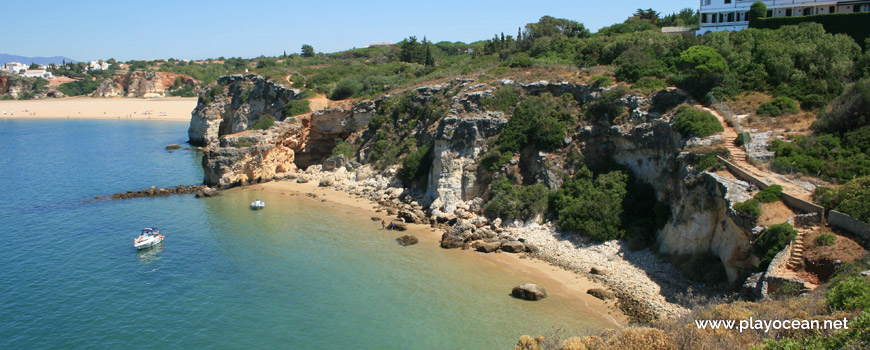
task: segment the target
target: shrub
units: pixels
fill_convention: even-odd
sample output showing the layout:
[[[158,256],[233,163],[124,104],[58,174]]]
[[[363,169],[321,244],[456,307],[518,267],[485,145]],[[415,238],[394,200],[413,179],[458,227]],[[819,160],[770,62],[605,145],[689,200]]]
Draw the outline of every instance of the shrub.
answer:
[[[761,209],[758,200],[754,199],[751,199],[746,201],[737,203],[733,205],[733,209],[742,215],[747,217],[756,218],[761,215]]]
[[[818,94],[809,94],[800,99],[800,103],[801,109],[806,110],[815,110],[825,106],[827,102],[826,102],[824,98]]]
[[[374,131],[375,131],[379,130],[386,121],[387,118],[384,116],[379,114],[375,114],[370,120],[368,124],[368,126],[369,130]]]
[[[705,137],[717,132],[722,132],[724,128],[716,117],[707,112],[695,109],[689,106],[680,106],[677,111],[674,120],[674,126],[678,132],[685,136],[692,135],[699,137]]]
[[[850,85],[836,98],[831,103],[831,111],[822,115],[813,125],[814,129],[825,132],[838,132],[843,133],[857,129],[870,124],[870,78],[864,78]]]
[[[57,90],[63,93],[68,96],[75,96],[86,95],[92,93],[101,84],[94,80],[86,79],[85,80],[75,81],[62,84],[57,87]]]
[[[815,242],[817,245],[822,246],[828,246],[833,245],[836,241],[836,237],[837,236],[832,233],[824,233],[816,237]]]
[[[566,131],[565,124],[574,121],[571,111],[575,108],[576,102],[567,94],[560,98],[555,98],[548,94],[544,94],[540,96],[531,96],[525,99],[519,104],[499,137],[497,142],[502,152],[517,152],[524,148],[532,142],[540,149],[550,151],[562,146]]]
[[[310,112],[309,101],[304,99],[295,99],[297,100],[292,100],[283,106],[282,113],[285,118],[287,117],[294,116]]]
[[[493,91],[493,96],[484,98],[482,102],[485,107],[490,110],[495,110],[510,114],[513,110],[520,98],[520,89],[513,86],[504,86]]]
[[[773,116],[778,116],[784,114],[790,114],[797,113],[799,110],[798,102],[788,97],[777,97],[769,102],[762,103],[757,110],[756,113],[760,115]]]
[[[759,257],[761,261],[758,267],[758,271],[765,270],[776,255],[792,241],[798,234],[792,225],[785,223],[769,226],[755,241],[753,249]]]
[[[540,214],[544,213],[547,209],[548,189],[542,184],[536,184],[528,186],[515,186],[509,178],[505,177],[499,177],[493,181],[490,187],[491,196],[489,201],[484,205],[483,210],[486,215],[491,218],[518,219],[527,220],[531,219]]]
[[[601,98],[588,104],[586,108],[585,119],[602,123],[612,123],[626,114],[626,109],[621,100],[624,95],[628,93],[627,88],[623,85],[619,85],[604,93]]]
[[[834,309],[849,310],[861,309],[866,310],[870,310],[870,284],[865,276],[853,276],[834,285],[832,289],[825,293],[828,305]]]
[[[610,77],[604,76],[593,76],[591,79],[591,84],[596,87],[606,87],[611,85],[612,83]]]
[[[338,82],[331,92],[329,96],[329,100],[343,100],[351,97],[355,94],[362,89],[362,85],[358,81],[351,79],[344,79]]]
[[[253,130],[265,130],[270,128],[274,124],[275,120],[271,115],[265,114],[260,117],[255,123],[251,125],[248,129]]]
[[[407,155],[402,161],[402,168],[399,169],[398,173],[401,178],[406,181],[412,181],[418,178],[422,175],[426,173],[431,165],[431,147],[427,145],[421,147]]]
[[[522,68],[531,67],[533,63],[531,57],[526,53],[522,52],[514,55],[507,61],[503,64],[510,67],[515,68]]]
[[[741,147],[747,142],[751,142],[751,135],[745,132],[740,132],[734,142],[735,147]]]
[[[757,193],[754,198],[759,201],[763,203],[772,203],[780,200],[782,192],[782,186],[778,185],[771,185]]]
[[[667,88],[667,83],[663,80],[658,78],[652,77],[643,77],[638,80],[632,87],[637,89],[641,89],[651,91],[658,91]]]
[[[331,156],[344,155],[348,159],[352,159],[354,152],[353,146],[349,143],[341,139],[337,138],[335,140],[335,145],[332,152]]]
[[[488,151],[482,156],[480,161],[482,166],[486,169],[490,171],[494,171],[498,170],[501,166],[508,163],[513,157],[513,152],[502,152],[494,147]]]
[[[237,148],[252,147],[253,145],[251,141],[247,138],[241,137],[243,138],[238,138],[235,147]]]
[[[724,158],[728,157],[729,151],[724,148],[719,148],[709,152],[701,154],[690,154],[689,163],[699,171],[710,171],[714,172],[723,169],[723,165],[717,158],[718,155]]]
[[[557,223],[561,229],[581,233],[597,241],[603,241],[622,238],[625,233],[621,227],[623,210],[622,203],[627,193],[626,184],[628,177],[625,173],[618,171],[613,171],[593,177],[592,171],[584,167],[578,171],[573,178],[565,182],[561,188],[551,196],[550,205],[550,210],[555,214]]]
[[[836,210],[844,213],[864,222],[870,222],[870,175],[852,180],[841,186],[837,190],[838,203],[836,207]]]

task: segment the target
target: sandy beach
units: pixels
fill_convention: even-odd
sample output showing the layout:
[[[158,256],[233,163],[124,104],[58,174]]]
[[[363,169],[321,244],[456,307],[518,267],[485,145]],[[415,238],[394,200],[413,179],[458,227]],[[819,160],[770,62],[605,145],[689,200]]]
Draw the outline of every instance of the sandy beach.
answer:
[[[519,276],[531,283],[535,283],[544,287],[549,295],[567,301],[578,310],[599,315],[616,326],[628,325],[628,317],[617,309],[613,300],[605,302],[586,293],[589,288],[605,288],[602,284],[588,279],[575,273],[552,265],[540,260],[528,258],[524,255],[507,253],[492,253],[488,254],[464,250],[455,249],[447,251],[454,254],[460,254],[487,268],[496,269]],[[387,220],[396,219],[383,212],[378,212],[374,203],[362,197],[356,197],[331,187],[318,187],[316,180],[305,183],[297,183],[293,181],[276,181],[244,187],[239,190],[250,191],[266,191],[288,195],[306,196],[312,200],[343,207],[357,215],[383,218]],[[408,224],[408,230],[404,232],[394,231],[384,231],[397,237],[408,234],[418,237],[420,244],[437,247],[443,233],[427,225],[417,224]],[[372,225],[381,225],[378,221]]]
[[[173,97],[149,99],[139,98],[106,98],[72,97],[71,98],[51,99],[18,100],[0,101],[0,118],[48,118],[71,119],[102,119],[163,120],[190,121],[191,113],[197,103],[197,98],[189,98]]]

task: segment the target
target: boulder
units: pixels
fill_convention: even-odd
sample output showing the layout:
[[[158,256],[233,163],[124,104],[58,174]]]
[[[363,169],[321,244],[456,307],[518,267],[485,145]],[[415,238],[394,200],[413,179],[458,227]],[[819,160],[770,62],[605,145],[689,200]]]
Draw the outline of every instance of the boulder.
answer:
[[[463,239],[458,237],[449,235],[448,233],[444,233],[441,240],[440,245],[441,247],[446,249],[461,248],[465,247],[465,243]]]
[[[524,242],[525,247],[527,252],[532,253],[536,253],[540,250],[539,249],[535,244],[528,242]]]
[[[515,298],[533,301],[539,300],[547,297],[547,294],[544,288],[535,284],[527,283],[525,284],[519,285],[513,288],[511,294]]]
[[[607,300],[612,299],[616,296],[613,293],[605,289],[601,288],[592,288],[588,290],[587,289],[587,294],[589,294],[597,298],[603,300]]]
[[[503,251],[511,253],[520,253],[525,251],[525,246],[522,242],[516,241],[509,241],[501,244],[500,248]]]
[[[382,219],[378,217],[371,217],[371,219],[370,217],[371,221],[381,221]]]
[[[321,187],[329,187],[333,185],[333,180],[328,178],[325,178],[320,180],[318,186]]]
[[[594,266],[590,269],[590,273],[594,275],[606,275],[610,273],[609,270],[603,267],[598,266]]]
[[[170,144],[165,147],[166,150],[176,150],[181,148],[182,147],[178,144]]]
[[[405,235],[396,239],[399,243],[400,245],[405,246],[413,245],[418,243],[419,242],[418,238],[412,235]]]
[[[494,242],[482,243],[475,249],[480,252],[489,253],[493,252],[497,250],[501,247],[502,243],[497,241]]]
[[[407,230],[407,226],[404,223],[400,222],[393,221],[393,222],[387,224],[387,229],[390,230],[394,230],[403,231]]]
[[[345,166],[347,163],[347,158],[343,155],[337,155],[328,158],[322,162],[322,170],[327,171],[331,171],[337,168]]]
[[[408,222],[413,223],[423,223],[423,218],[425,218],[425,214],[421,212],[413,210],[404,209],[397,212],[398,217],[403,218]]]

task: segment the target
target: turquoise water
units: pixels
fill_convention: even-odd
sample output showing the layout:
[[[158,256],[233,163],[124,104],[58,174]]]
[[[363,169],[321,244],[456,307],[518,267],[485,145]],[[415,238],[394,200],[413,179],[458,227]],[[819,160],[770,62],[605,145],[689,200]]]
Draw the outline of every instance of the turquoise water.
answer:
[[[94,196],[135,189],[201,182],[200,154],[189,150],[165,151],[164,145],[185,142],[187,123],[142,121],[0,120],[0,323],[0,349],[140,348],[459,349],[511,349],[519,335],[548,333],[555,324],[577,334],[606,325],[600,318],[582,313],[566,302],[552,297],[539,302],[524,302],[507,297],[511,286],[524,281],[465,252],[443,250],[432,245],[398,246],[391,235],[367,218],[309,199],[233,189],[221,197],[199,200],[190,195],[117,201],[93,200]],[[158,226],[167,237],[163,246],[136,252],[131,241],[143,226]],[[268,203],[266,210],[252,212],[246,206],[257,197]]]

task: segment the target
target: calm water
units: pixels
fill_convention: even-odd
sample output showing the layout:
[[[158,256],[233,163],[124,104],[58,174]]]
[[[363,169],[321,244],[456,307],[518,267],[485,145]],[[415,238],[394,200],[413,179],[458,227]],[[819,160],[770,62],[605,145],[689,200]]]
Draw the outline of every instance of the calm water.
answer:
[[[372,221],[308,199],[235,190],[219,197],[202,200],[187,196],[119,201],[91,200],[94,196],[135,189],[201,182],[200,154],[189,150],[165,151],[164,145],[185,142],[187,123],[146,121],[0,120],[0,343],[0,349],[139,348],[470,349],[511,349],[519,335],[548,333],[555,324],[574,332],[603,327],[602,320],[582,313],[553,297],[532,304],[507,297],[510,288],[523,280],[472,258],[471,254],[422,245],[402,248]],[[130,245],[140,228],[154,224],[167,236],[164,246],[138,252]],[[256,195],[267,201],[267,209],[255,212],[246,208]]]

